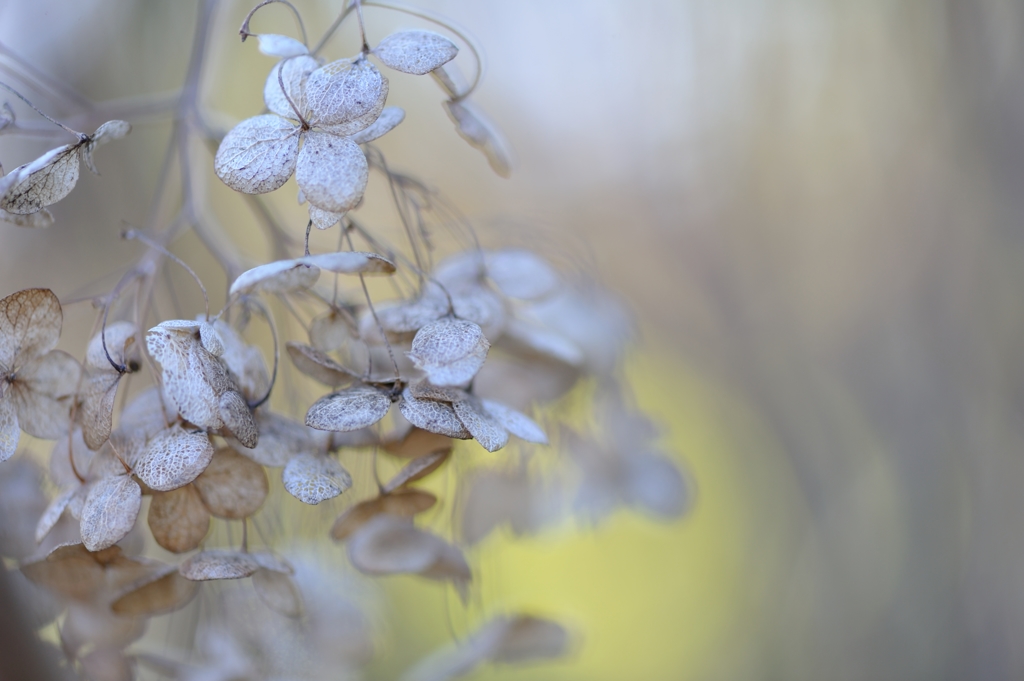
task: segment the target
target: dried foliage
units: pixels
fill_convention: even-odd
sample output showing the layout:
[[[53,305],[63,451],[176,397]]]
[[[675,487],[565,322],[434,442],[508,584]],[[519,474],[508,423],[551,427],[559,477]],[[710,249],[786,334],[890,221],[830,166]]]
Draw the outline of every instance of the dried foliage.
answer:
[[[431,73],[447,97],[443,104],[463,137],[482,151],[500,176],[510,173],[509,156],[499,133],[470,100],[481,70],[477,48],[457,31],[402,30],[368,45],[360,2],[348,3],[338,22],[358,20],[365,43],[357,55],[328,61],[303,38],[249,32],[251,12],[240,35],[258,37],[259,51],[278,60],[261,86],[266,110],[217,135],[194,99],[201,62],[193,66],[173,126],[180,142],[206,141],[217,177],[269,223],[276,257],[253,265],[216,245],[227,239],[190,185],[177,218],[125,233],[147,248],[111,291],[92,299],[99,311],[91,338],[76,339],[84,360],[55,349],[64,319],[61,304],[50,289],[25,289],[0,299],[0,463],[16,454],[21,432],[53,441],[49,474],[57,491],[48,503],[39,473],[23,458],[0,466],[0,555],[18,560],[23,574],[66,607],[59,634],[70,667],[93,679],[131,679],[142,664],[175,678],[331,678],[367,663],[371,649],[360,613],[321,597],[325,590],[268,548],[250,548],[250,527],[266,542],[265,506],[274,498],[266,468],[280,468],[284,490],[306,506],[341,498],[331,531],[355,569],[366,575],[414,574],[455,588],[466,603],[478,570],[463,551],[500,525],[525,533],[568,511],[598,517],[623,504],[663,517],[677,517],[687,506],[686,478],[658,448],[647,420],[629,407],[615,378],[628,332],[621,310],[609,293],[528,249],[469,248],[441,257],[433,232],[461,237],[472,228],[440,195],[411,178],[392,171],[374,142],[405,120],[402,108],[385,106],[391,86],[376,64],[412,76]],[[83,161],[92,171],[94,147],[129,133],[129,123],[112,119],[87,136],[46,117],[76,139],[0,177],[0,219],[22,226],[43,226],[53,220],[45,209],[73,191]],[[493,619],[452,650],[441,651],[410,670],[407,679],[448,679],[484,664],[555,657],[567,650],[567,630],[553,621],[518,615]],[[204,585],[225,607],[203,612],[190,662],[130,649],[150,618],[190,606],[202,583],[252,579],[250,591]],[[196,273],[170,252],[177,236],[192,228],[223,267],[229,286],[221,311],[211,316],[209,294]],[[409,241],[399,248],[356,220],[372,170],[385,181]],[[169,261],[182,265],[200,286],[207,310],[176,309],[169,319],[157,310],[153,294]],[[580,401],[595,391],[600,434],[577,434],[554,423],[548,407],[576,387]],[[276,191],[293,176],[309,216],[296,225],[280,224],[254,195]],[[550,485],[530,467],[532,444],[553,468],[577,466],[579,487]],[[310,254],[310,231],[337,226],[346,250]],[[464,87],[454,61],[468,45],[478,75]],[[301,373],[332,390],[317,399],[291,386]],[[276,654],[283,643],[314,656],[285,669]],[[402,459],[405,465],[384,484],[378,479],[378,456]],[[142,555],[147,538],[179,558],[168,564]],[[258,343],[249,323],[255,315],[267,323],[272,344]],[[370,274],[390,276],[390,299],[365,283]],[[414,486],[432,475],[454,484],[443,493]],[[497,470],[478,466],[480,446],[501,458]],[[241,544],[225,539],[225,528],[241,525]],[[4,108],[0,133],[15,121]],[[320,281],[326,271],[335,282],[331,292]]]

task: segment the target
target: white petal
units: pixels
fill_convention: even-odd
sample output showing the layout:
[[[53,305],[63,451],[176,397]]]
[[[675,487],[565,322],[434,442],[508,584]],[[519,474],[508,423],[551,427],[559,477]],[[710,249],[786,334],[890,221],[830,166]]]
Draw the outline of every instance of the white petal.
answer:
[[[320,126],[336,125],[360,117],[373,109],[376,104],[383,86],[384,79],[374,65],[361,56],[354,59],[344,59],[333,62],[318,69],[310,75],[306,85],[306,98],[312,124]]]
[[[314,429],[344,432],[356,430],[377,423],[387,414],[391,404],[390,395],[370,386],[359,385],[323,397],[311,406],[306,415],[306,425]]]
[[[297,119],[296,111],[292,107],[293,103],[299,112],[305,114],[305,84],[310,74],[321,66],[314,58],[307,56],[300,56],[295,58],[282,60],[272,68],[265,83],[264,92],[264,99],[268,109],[274,113],[289,119]],[[285,90],[281,89],[282,82]]]
[[[221,143],[214,160],[215,171],[223,182],[237,191],[249,194],[260,194],[270,192],[282,186],[295,171],[298,148],[299,128],[291,122],[277,115],[269,114],[254,117],[241,122],[227,134]]]
[[[423,370],[432,384],[441,387],[465,385],[470,381],[484,363],[490,345],[480,326],[472,322],[448,317],[432,322],[419,330],[414,338],[408,355],[419,369]]]
[[[378,118],[368,127],[359,132],[351,135],[350,139],[357,144],[363,144],[374,140],[389,132],[402,122],[405,117],[405,113],[403,109],[399,107],[386,107],[382,111]]]
[[[483,152],[491,167],[499,176],[508,177],[511,172],[511,164],[510,157],[505,141],[495,127],[467,100],[457,101],[447,101],[443,104],[449,116],[456,125],[459,135],[473,146]]]
[[[112,477],[95,482],[86,499],[82,510],[81,531],[83,542],[89,551],[98,551],[110,547],[125,537],[133,528],[141,506],[141,487],[127,475]]]
[[[260,52],[266,55],[281,58],[295,57],[308,54],[309,50],[302,42],[292,37],[276,34],[258,34],[259,48]]]
[[[417,75],[423,75],[445,64],[457,55],[458,49],[454,43],[443,36],[433,32],[422,30],[407,30],[388,35],[373,52],[381,61],[390,68],[406,73]]]
[[[494,401],[482,399],[481,403],[485,411],[510,433],[526,441],[539,444],[548,444],[548,438],[541,428],[531,419],[525,415],[509,407]]]
[[[305,265],[295,260],[284,260],[267,263],[248,270],[240,275],[232,284],[229,291],[230,295],[250,293],[256,290],[262,290],[272,293],[285,293],[308,288],[317,282],[320,273],[318,268]]]
[[[362,198],[368,179],[368,165],[362,150],[349,139],[322,132],[313,131],[307,133],[295,167],[297,182],[309,203],[325,211],[345,212],[355,207]]]
[[[336,212],[326,211],[316,207],[311,204],[308,208],[310,219],[318,230],[326,230],[338,223],[345,214],[344,212]]]
[[[336,459],[328,455],[312,453],[304,453],[293,457],[286,465],[282,474],[283,483],[289,494],[306,504],[315,505],[322,501],[336,497],[352,486],[352,478]]]
[[[12,171],[12,175],[18,172],[18,182],[8,189],[0,203],[0,208],[14,214],[28,214],[33,213],[62,199],[74,188],[79,176],[79,159],[78,150],[80,145],[74,144],[53,149],[37,159]]]

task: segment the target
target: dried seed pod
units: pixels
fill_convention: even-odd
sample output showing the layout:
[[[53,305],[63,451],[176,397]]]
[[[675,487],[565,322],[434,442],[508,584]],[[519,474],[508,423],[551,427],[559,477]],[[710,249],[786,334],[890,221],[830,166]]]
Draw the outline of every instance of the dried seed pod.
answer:
[[[417,367],[423,370],[432,384],[440,387],[465,385],[470,381],[484,363],[490,345],[480,326],[472,322],[448,317],[438,320],[423,327],[417,332],[408,355]]]
[[[290,494],[304,503],[314,505],[341,494],[352,486],[352,478],[336,459],[327,455],[316,453],[303,453],[292,458],[285,466],[282,477],[285,488]]]
[[[154,494],[148,513],[148,524],[155,540],[162,548],[175,553],[182,553],[197,548],[208,533],[210,522],[210,513],[203,503],[200,496],[194,486],[189,484],[167,492]]]

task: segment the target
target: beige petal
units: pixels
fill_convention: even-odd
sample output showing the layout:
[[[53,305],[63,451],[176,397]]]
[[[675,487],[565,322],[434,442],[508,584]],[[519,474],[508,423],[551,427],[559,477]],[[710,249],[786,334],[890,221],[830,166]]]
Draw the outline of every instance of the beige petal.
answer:
[[[186,485],[170,491],[154,494],[148,513],[148,524],[155,540],[162,548],[175,553],[182,553],[197,548],[208,533],[210,522],[210,514],[193,485]]]
[[[11,458],[16,451],[20,438],[20,429],[17,417],[17,410],[13,400],[7,395],[2,395],[0,399],[0,464]]]
[[[21,567],[23,574],[33,582],[71,599],[84,600],[90,599],[106,580],[103,569],[81,542],[59,546],[49,553],[46,557],[25,563]]]
[[[382,491],[386,494],[393,492],[403,486],[427,476],[441,466],[448,458],[451,450],[442,450],[415,459],[410,462],[384,486]]]
[[[90,369],[100,369],[114,371],[103,348],[103,344],[105,339],[107,351],[114,362],[120,365],[125,365],[132,355],[132,350],[138,348],[138,328],[130,322],[124,321],[118,321],[107,325],[104,332],[97,333],[91,340],[87,348],[85,364]]]
[[[330,434],[318,431],[262,407],[256,410],[255,417],[260,433],[259,442],[255,448],[248,449],[233,445],[237,452],[257,463],[265,466],[278,467],[284,466],[291,458],[299,453],[325,451],[329,445]]]
[[[428,492],[413,488],[399,488],[390,493],[361,502],[349,508],[337,518],[331,529],[331,537],[341,542],[346,539],[360,527],[374,517],[381,514],[403,517],[411,517],[434,506],[437,500],[436,496]]]
[[[58,350],[52,350],[41,357],[34,359],[23,367],[9,389],[18,413],[19,424],[23,431],[31,435],[45,439],[56,439],[69,429],[71,402],[78,384],[81,369],[77,361],[65,352]]]
[[[509,177],[511,173],[511,162],[507,144],[495,126],[468,100],[447,101],[442,104],[455,125],[459,135],[471,145],[483,152],[493,170],[501,177]]]
[[[62,311],[57,297],[48,289],[28,289],[14,293],[0,300],[0,373],[16,370],[29,361],[50,351],[57,345],[62,325]]]
[[[238,519],[250,516],[260,508],[269,491],[269,482],[265,471],[261,465],[241,455],[229,448],[221,448],[216,451],[210,463],[193,484],[206,507],[214,516],[230,519]]]
[[[252,575],[252,584],[259,598],[271,609],[287,617],[294,619],[301,617],[303,610],[303,603],[301,594],[292,577],[285,573],[264,569],[259,569]]]
[[[485,255],[487,275],[504,295],[523,300],[538,300],[551,295],[556,292],[561,282],[559,275],[545,260],[533,252],[523,249],[508,249],[490,252]]]
[[[122,375],[109,369],[109,364],[107,369],[98,369],[87,370],[82,380],[79,395],[80,404],[76,413],[76,418],[81,425],[84,441],[91,450],[99,449],[109,438],[112,428],[113,410],[118,385]]]
[[[112,611],[117,615],[150,617],[175,611],[185,606],[194,598],[198,591],[199,583],[183,578],[176,567],[171,565],[126,587],[111,605]]]
[[[243,396],[235,390],[229,390],[221,394],[219,405],[220,416],[225,426],[242,446],[252,449],[258,444],[259,433],[251,411]]]
[[[390,440],[383,444],[385,451],[402,458],[417,458],[441,451],[449,451],[453,446],[452,438],[415,427],[408,430],[400,439]]]

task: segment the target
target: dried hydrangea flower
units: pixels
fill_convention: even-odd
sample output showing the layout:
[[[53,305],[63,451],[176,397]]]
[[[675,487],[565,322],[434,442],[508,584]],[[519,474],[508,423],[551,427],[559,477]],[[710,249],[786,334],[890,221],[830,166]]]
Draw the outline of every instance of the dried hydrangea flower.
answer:
[[[33,436],[45,439],[57,439],[67,428],[70,403],[78,384],[80,369],[78,362],[66,353],[55,349],[62,325],[62,310],[56,297],[49,289],[26,289],[0,300],[0,463],[14,455],[22,430]]]
[[[270,71],[264,91],[265,102],[271,113],[249,118],[235,126],[222,141],[214,161],[216,174],[232,189],[249,194],[267,193],[281,187],[294,172],[301,193],[312,206],[330,213],[343,213],[356,206],[361,199],[368,180],[368,165],[362,150],[350,137],[369,128],[381,116],[388,91],[388,82],[364,56],[339,60],[322,66],[307,54],[283,60]],[[374,130],[374,134],[381,135],[391,130],[382,126]],[[365,134],[359,141],[370,141]]]

